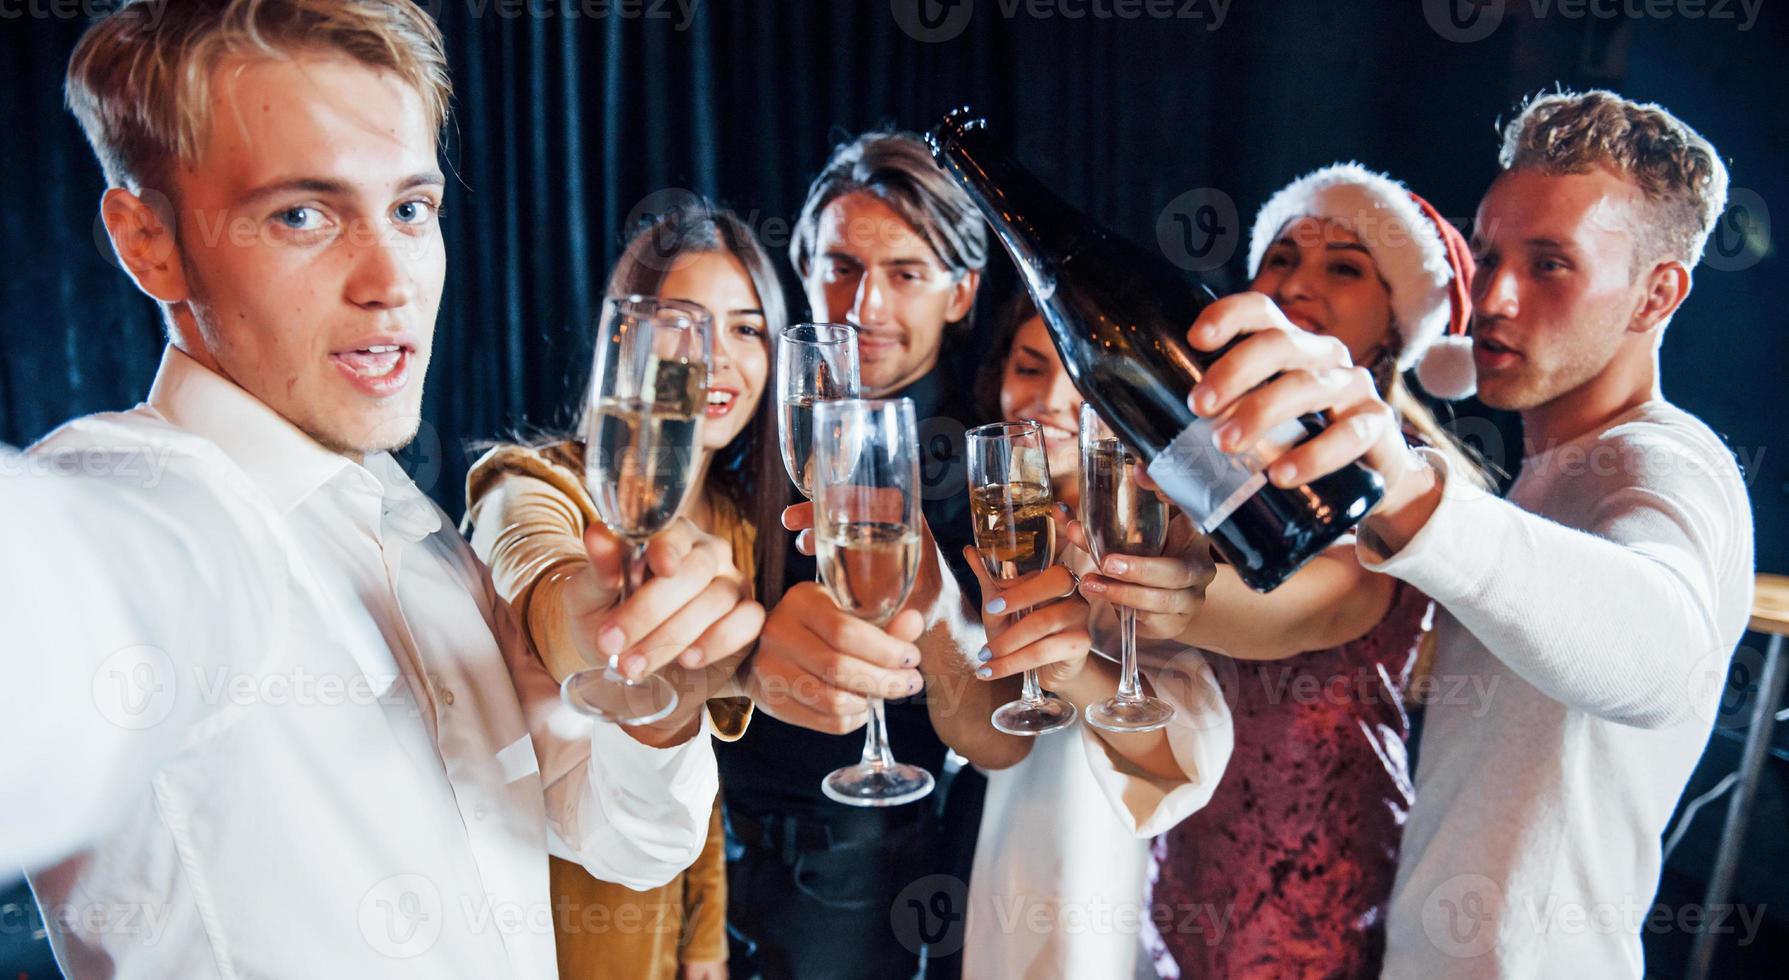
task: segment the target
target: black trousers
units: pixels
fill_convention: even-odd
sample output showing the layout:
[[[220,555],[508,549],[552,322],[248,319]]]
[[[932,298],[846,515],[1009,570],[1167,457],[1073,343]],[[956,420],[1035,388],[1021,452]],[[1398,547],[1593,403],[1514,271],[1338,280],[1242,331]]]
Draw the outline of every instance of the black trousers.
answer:
[[[968,878],[985,780],[971,769],[952,777],[942,813],[930,805],[843,812],[832,818],[805,818],[727,810],[730,974],[740,980],[911,980],[919,970],[925,948],[925,980],[954,980],[959,976]]]

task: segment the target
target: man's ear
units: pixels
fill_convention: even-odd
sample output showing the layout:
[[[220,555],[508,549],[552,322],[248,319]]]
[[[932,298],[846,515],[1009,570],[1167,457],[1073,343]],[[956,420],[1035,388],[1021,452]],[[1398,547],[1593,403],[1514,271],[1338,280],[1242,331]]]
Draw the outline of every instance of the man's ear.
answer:
[[[971,270],[966,272],[952,285],[950,298],[946,313],[946,323],[957,323],[967,316],[972,308],[981,275],[980,270]]]
[[[120,187],[112,187],[102,198],[101,213],[111,244],[123,267],[141,290],[156,300],[171,304],[183,302],[189,297],[180,250],[176,247],[173,206],[166,197],[154,191],[145,191],[142,196]]]
[[[1646,292],[1642,303],[1635,313],[1629,325],[1630,332],[1645,334],[1651,332],[1668,321],[1690,292],[1692,280],[1689,268],[1679,260],[1669,259],[1657,263],[1647,275]]]

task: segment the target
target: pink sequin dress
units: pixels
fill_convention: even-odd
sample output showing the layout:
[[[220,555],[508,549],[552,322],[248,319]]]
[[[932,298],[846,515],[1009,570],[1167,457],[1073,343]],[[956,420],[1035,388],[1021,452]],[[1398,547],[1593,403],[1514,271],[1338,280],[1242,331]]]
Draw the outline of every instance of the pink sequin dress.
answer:
[[[1410,722],[1401,704],[1422,634],[1428,627],[1433,603],[1400,581],[1387,614],[1371,631],[1347,645],[1272,662],[1244,661],[1207,653],[1232,708],[1235,748],[1224,778],[1208,805],[1153,842],[1150,944],[1163,978],[1376,978],[1383,958],[1384,919],[1411,794],[1406,748]]]

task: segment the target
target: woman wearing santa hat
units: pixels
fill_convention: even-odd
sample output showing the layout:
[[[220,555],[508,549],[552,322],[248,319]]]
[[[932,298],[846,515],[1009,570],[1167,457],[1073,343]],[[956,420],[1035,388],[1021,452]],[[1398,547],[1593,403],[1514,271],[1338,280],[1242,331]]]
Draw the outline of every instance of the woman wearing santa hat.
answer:
[[[1269,595],[1255,594],[1223,565],[1178,640],[1207,650],[1234,717],[1234,752],[1209,804],[1154,841],[1151,902],[1157,968],[1165,977],[1377,977],[1382,954],[1384,917],[1393,882],[1404,817],[1411,801],[1403,695],[1433,609],[1427,597],[1394,579],[1361,569],[1350,540],[1330,549]],[[1299,327],[1340,339],[1358,365],[1371,368],[1383,396],[1402,416],[1408,438],[1447,453],[1459,474],[1480,472],[1405,385],[1404,372],[1414,367],[1425,389],[1441,397],[1463,397],[1471,391],[1470,346],[1464,342],[1472,262],[1460,233],[1400,183],[1354,164],[1340,164],[1304,176],[1272,197],[1255,220],[1249,254],[1251,289],[1269,295]],[[1167,598],[1143,583],[1103,574],[1083,577],[1083,588],[1129,606]]]

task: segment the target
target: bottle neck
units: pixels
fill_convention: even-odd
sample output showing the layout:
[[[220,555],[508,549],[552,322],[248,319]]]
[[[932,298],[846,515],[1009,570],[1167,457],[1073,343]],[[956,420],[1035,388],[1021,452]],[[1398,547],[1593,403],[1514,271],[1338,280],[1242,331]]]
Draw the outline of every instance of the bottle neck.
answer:
[[[1045,301],[1054,293],[1058,266],[1078,249],[1082,236],[1079,228],[1087,221],[1079,212],[1051,190],[1012,155],[995,149],[984,127],[955,135],[943,143],[941,163],[957,176],[1010,253],[1034,296]]]

